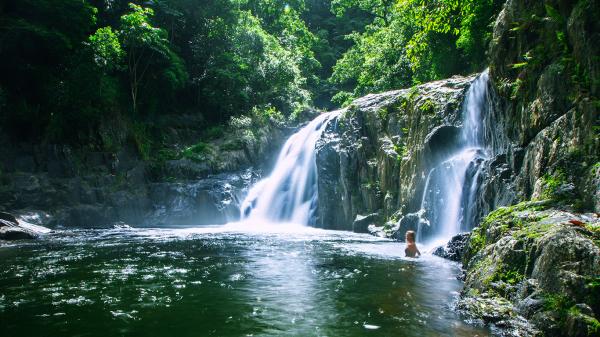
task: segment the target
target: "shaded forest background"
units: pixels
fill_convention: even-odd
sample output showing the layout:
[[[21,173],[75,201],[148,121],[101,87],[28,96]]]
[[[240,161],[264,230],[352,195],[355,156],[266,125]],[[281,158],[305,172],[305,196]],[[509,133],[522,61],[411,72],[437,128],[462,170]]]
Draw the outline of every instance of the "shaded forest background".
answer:
[[[364,94],[411,86],[422,82],[483,70],[486,58],[485,51],[490,40],[492,20],[502,7],[499,0],[207,0],[162,0],[146,1],[94,0],[5,0],[0,3],[0,121],[5,133],[15,142],[62,143],[103,151],[114,151],[117,142],[102,130],[101,125],[118,121],[127,126],[128,136],[147,157],[160,147],[160,139],[153,139],[152,120],[165,115],[195,115],[201,117],[206,138],[217,136],[234,116],[254,114],[286,121],[298,119],[309,108],[330,109],[343,105]]]

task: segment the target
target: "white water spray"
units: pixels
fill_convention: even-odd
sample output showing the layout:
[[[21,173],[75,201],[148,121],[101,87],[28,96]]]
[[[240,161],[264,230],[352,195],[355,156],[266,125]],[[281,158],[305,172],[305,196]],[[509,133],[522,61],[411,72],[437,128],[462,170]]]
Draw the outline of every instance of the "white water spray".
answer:
[[[446,240],[453,235],[472,228],[473,224],[475,196],[477,192],[481,164],[486,158],[483,135],[483,120],[488,101],[488,86],[489,76],[486,70],[473,82],[468,90],[463,109],[463,126],[461,131],[459,149],[438,165],[430,170],[426,182],[419,214],[421,215],[417,236],[417,241],[422,241],[426,237],[434,239]]]
[[[330,112],[319,116],[289,138],[280,153],[274,169],[270,176],[254,185],[250,190],[241,207],[241,215],[242,221],[249,221],[255,223],[277,223],[281,222],[308,225],[314,217],[318,199],[317,186],[316,148],[316,143],[330,120],[337,115],[337,112]]]

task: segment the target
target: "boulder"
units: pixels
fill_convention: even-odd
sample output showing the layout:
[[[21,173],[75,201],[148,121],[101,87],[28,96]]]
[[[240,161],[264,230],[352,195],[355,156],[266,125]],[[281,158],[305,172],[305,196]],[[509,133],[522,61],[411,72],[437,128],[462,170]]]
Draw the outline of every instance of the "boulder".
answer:
[[[34,233],[24,228],[18,227],[6,226],[4,227],[0,227],[0,240],[5,240],[9,241],[13,240],[36,239],[38,236]]]
[[[353,232],[360,233],[369,233],[369,226],[374,225],[380,222],[380,217],[379,213],[373,213],[365,216],[357,215],[352,225]]]
[[[393,239],[400,241],[404,241],[406,232],[410,230],[417,232],[419,225],[422,220],[420,212],[411,213],[407,214],[401,218],[398,222],[397,228],[391,235]]]
[[[458,262],[462,261],[463,253],[468,243],[470,237],[470,233],[461,233],[452,237],[448,243],[444,246],[437,247],[432,254],[446,259]]]
[[[509,207],[500,208],[488,215],[472,233],[464,252],[463,261],[466,271],[465,284],[459,305],[469,314],[488,323],[494,323],[499,320],[504,321],[506,329],[517,329],[513,318],[519,316],[527,319],[532,326],[547,336],[570,336],[597,335],[598,321],[600,310],[600,288],[596,286],[600,272],[600,218],[595,214],[580,214],[557,209],[547,202],[528,202]],[[491,315],[476,304],[488,301],[503,302],[510,309],[503,313]],[[528,337],[533,334],[521,334]]]
[[[16,226],[17,224],[18,226],[18,222],[15,216],[9,213],[4,212],[0,212],[0,220],[2,220],[6,223],[10,223]]]

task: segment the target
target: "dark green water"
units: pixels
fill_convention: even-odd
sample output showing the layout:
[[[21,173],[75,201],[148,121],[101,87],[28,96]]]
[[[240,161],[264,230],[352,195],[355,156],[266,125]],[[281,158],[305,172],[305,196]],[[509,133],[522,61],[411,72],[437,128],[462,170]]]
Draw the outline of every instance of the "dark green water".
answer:
[[[284,233],[225,231],[221,228],[195,229],[124,229],[62,232],[35,242],[0,247],[0,336],[327,336],[488,336],[487,330],[466,324],[451,308],[461,285],[456,279],[459,269],[456,265],[432,256],[410,261],[401,257],[404,248],[401,244],[352,233],[310,230]]]

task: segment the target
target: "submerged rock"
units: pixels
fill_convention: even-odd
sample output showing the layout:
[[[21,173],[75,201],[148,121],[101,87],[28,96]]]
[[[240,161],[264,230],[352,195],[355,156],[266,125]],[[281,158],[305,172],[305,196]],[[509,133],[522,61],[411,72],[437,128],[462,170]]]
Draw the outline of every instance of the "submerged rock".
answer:
[[[469,239],[471,234],[469,233],[460,233],[451,238],[451,240],[444,246],[437,247],[432,254],[434,255],[454,261],[458,262],[462,261],[463,252],[466,248]]]

